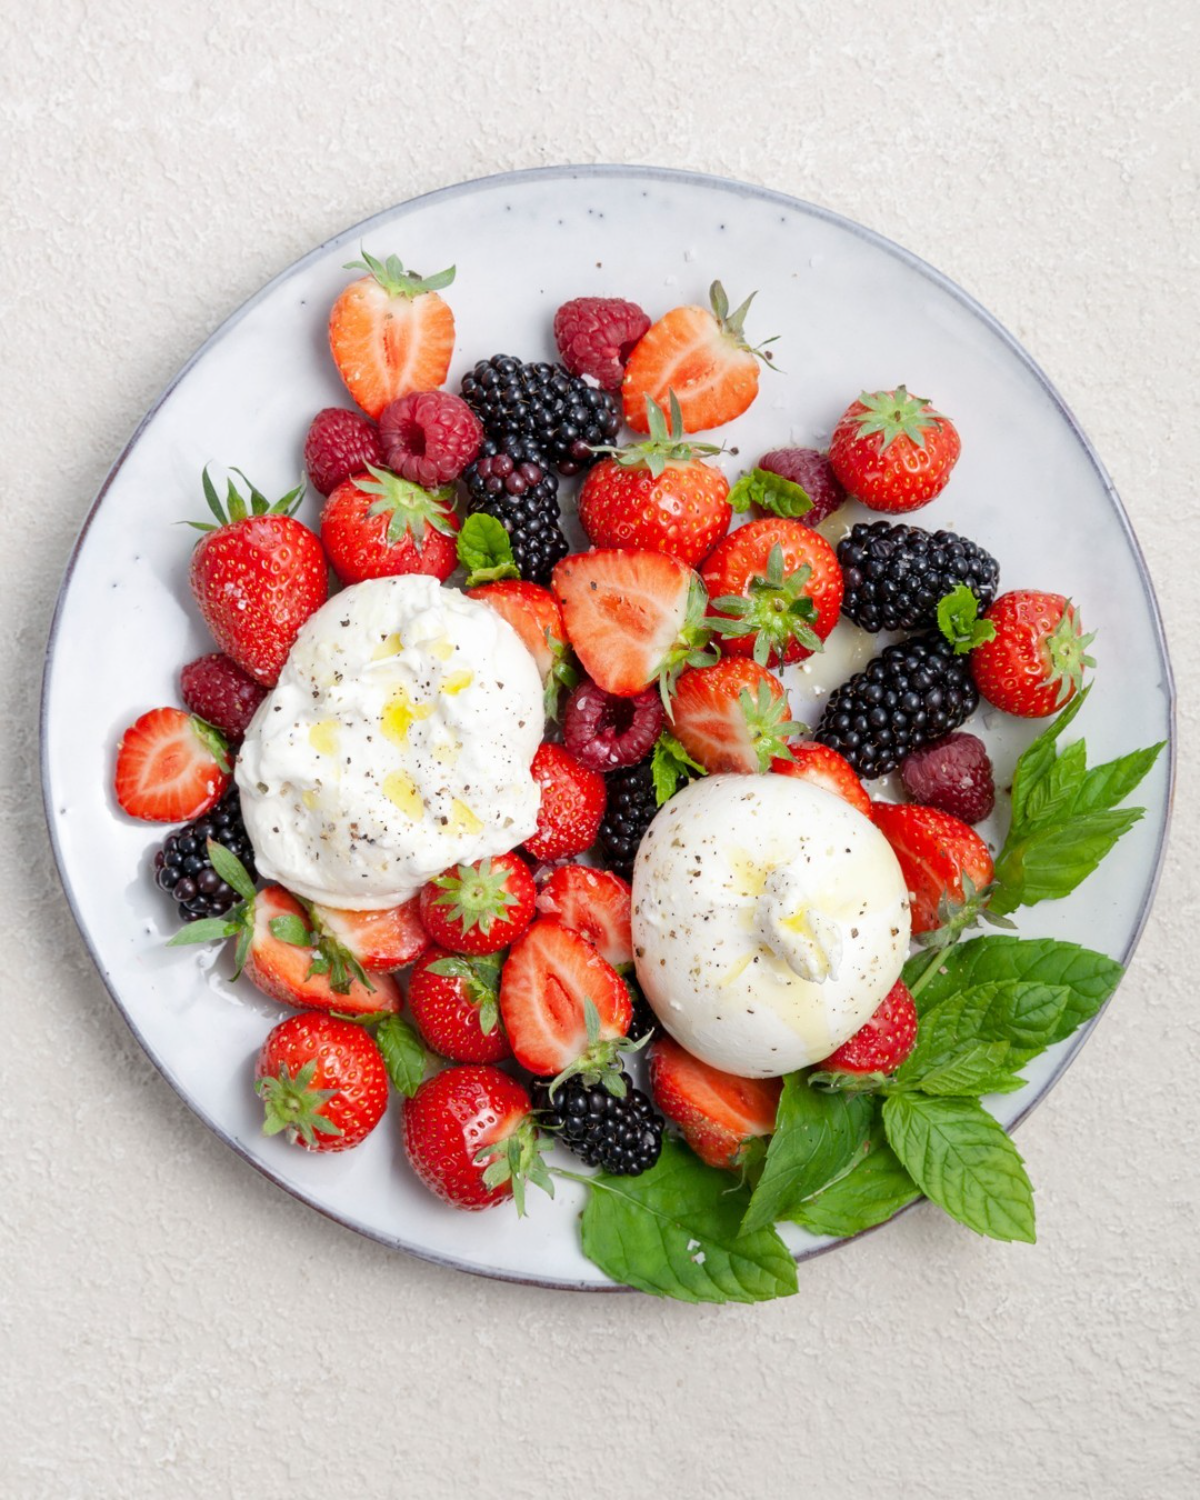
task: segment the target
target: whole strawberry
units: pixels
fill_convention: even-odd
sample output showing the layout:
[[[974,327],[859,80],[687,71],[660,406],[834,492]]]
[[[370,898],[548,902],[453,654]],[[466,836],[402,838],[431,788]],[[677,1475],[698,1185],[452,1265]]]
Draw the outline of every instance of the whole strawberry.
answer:
[[[912,511],[932,501],[944,488],[962,449],[959,436],[951,420],[934,410],[927,399],[911,396],[903,384],[892,391],[864,393],[850,405],[837,424],[830,445],[829,460],[837,479],[851,495],[872,509],[892,513]]]
[[[459,524],[453,510],[453,492],[449,489],[428,491],[385,470],[370,467],[370,479],[362,473],[340,485],[328,499],[321,515],[321,535],[334,571],[341,582],[348,585],[372,578],[424,573],[444,581],[457,565],[456,538]]]
[[[330,407],[318,412],[311,423],[304,447],[304,459],[310,482],[321,495],[327,496],[347,479],[366,470],[370,464],[380,465],[385,461],[379,427],[363,413],[343,408]]]
[[[987,610],[982,619],[994,627],[995,636],[979,645],[971,652],[971,668],[977,687],[986,700],[1003,711],[1021,717],[1044,717],[1066,706],[1080,689],[1085,668],[1096,664],[1086,651],[1095,634],[1084,635],[1077,608],[1062,595],[1019,589],[1000,596]]]
[[[554,335],[563,364],[573,374],[593,377],[603,389],[615,391],[620,387],[626,363],[633,348],[650,327],[650,318],[634,303],[618,298],[582,297],[571,300],[559,308],[554,318]]]
[[[302,625],[328,597],[327,559],[318,537],[291,515],[303,492],[300,486],[272,504],[251,484],[248,503],[229,479],[226,499],[223,504],[206,470],[203,475],[204,494],[217,523],[189,523],[204,533],[191,558],[190,583],[200,611],[221,650],[259,683],[272,688]]]
[[[426,884],[420,892],[420,915],[429,941],[454,953],[475,955],[492,954],[510,945],[528,925],[533,915],[537,892],[528,867],[515,852],[452,867]]]
[[[670,430],[661,408],[647,399],[649,440],[613,452],[590,469],[578,499],[579,520],[593,545],[600,548],[630,548],[668,553],[691,566],[700,561],[727,530],[733,513],[728,502],[729,485],[723,474],[697,456],[718,451],[711,445],[685,441],[679,405],[672,391]]]
[[[434,1052],[453,1061],[465,1063],[489,1063],[502,1061],[512,1054],[499,1020],[498,997],[501,958],[494,954],[470,957],[433,947],[418,959],[409,982],[408,1005],[423,1040]]]
[[[559,744],[542,744],[531,763],[531,772],[542,788],[537,830],[525,843],[525,849],[536,860],[547,862],[582,853],[591,848],[596,839],[606,806],[606,788],[603,776],[583,765]]]
[[[902,980],[898,979],[869,1020],[819,1066],[822,1070],[863,1074],[889,1074],[895,1072],[911,1053],[916,1042],[918,1017],[912,997]]]
[[[270,1032],[259,1054],[255,1070],[255,1086],[265,1108],[264,1134],[286,1132],[288,1140],[313,1152],[345,1151],[361,1143],[375,1128],[386,1110],[389,1078],[376,1042],[362,1025],[318,1012],[305,1012],[282,1022]]]
[[[229,657],[221,653],[212,653],[188,663],[181,671],[181,691],[185,703],[193,714],[216,728],[234,746],[240,743],[255,712],[268,691]]]

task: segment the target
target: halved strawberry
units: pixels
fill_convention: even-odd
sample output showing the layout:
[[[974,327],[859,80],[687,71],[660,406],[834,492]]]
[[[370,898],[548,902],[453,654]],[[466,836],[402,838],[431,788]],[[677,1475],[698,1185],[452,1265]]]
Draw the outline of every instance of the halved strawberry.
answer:
[[[758,393],[760,352],[746,343],[743,330],[744,319],[755,293],[732,313],[722,284],[715,280],[710,289],[711,308],[691,305],[675,308],[651,326],[630,354],[621,388],[626,422],[635,432],[647,432],[646,396],[666,410],[669,390],[674,392],[681,408],[684,431],[694,432],[719,426],[736,418],[748,408]]]
[[[803,726],[789,718],[789,705],[783,684],[769,671],[752,660],[729,656],[715,665],[687,671],[680,677],[675,694],[673,732],[690,756],[709,772],[765,773],[775,759],[790,757],[789,739],[804,732]]]
[[[534,922],[514,945],[502,970],[500,989],[500,1013],[515,1059],[530,1073],[545,1077],[571,1072],[603,1072],[613,1064],[619,1042],[627,1033],[633,1013],[628,989],[614,969],[584,938],[555,921],[540,919]]]
[[[655,1040],[649,1052],[649,1075],[651,1091],[660,1112],[679,1126],[690,1148],[710,1166],[735,1170],[746,1142],[754,1138],[768,1135],[773,1131],[782,1084],[780,1079],[746,1079],[718,1070],[692,1056],[673,1038],[663,1035]]]
[[[901,868],[911,899],[912,932],[914,936],[940,927],[954,915],[954,909],[974,900],[992,882],[994,871],[992,858],[982,839],[969,825],[935,808],[912,804],[891,804],[876,801],[872,807],[874,821],[889,842]]]
[[[554,869],[539,889],[537,900],[538,914],[555,920],[588,940],[608,963],[619,970],[631,967],[633,960],[631,925],[631,887],[614,872],[580,865],[566,865]]]
[[[547,716],[556,717],[560,693],[578,683],[578,674],[571,662],[562,610],[551,592],[538,584],[518,579],[506,579],[466,590],[468,596],[485,602],[515,630],[534,658],[543,682]]]
[[[681,561],[659,552],[610,549],[568,556],[555,566],[552,585],[561,605],[570,642],[589,676],[604,690],[619,696],[633,696],[657,680],[668,692],[682,668],[716,661],[716,653],[706,649],[711,633],[703,618],[708,598],[699,577]]]
[[[789,744],[790,758],[777,758],[770,763],[770,771],[806,780],[840,797],[868,818],[872,816],[872,804],[867,791],[847,760],[833,749],[813,741],[799,741]]]
[[[329,320],[330,347],[335,363],[351,395],[363,410],[376,420],[390,402],[410,392],[433,390],[444,383],[453,352],[455,325],[451,309],[437,293],[454,280],[454,267],[423,280],[404,268],[395,255],[382,262],[364,251],[362,260],[349,263],[346,269],[362,269],[370,273],[347,286],[335,301]]]
[[[254,898],[251,940],[244,967],[247,977],[266,995],[296,1007],[352,1014],[395,1013],[402,1007],[401,994],[394,980],[385,974],[371,975],[370,990],[359,977],[347,973],[344,992],[334,988],[336,977],[327,955],[322,953],[319,936],[300,902],[280,886],[268,885]],[[292,919],[278,926],[280,919]],[[307,935],[307,943],[298,940]]]
[[[114,784],[116,798],[125,812],[147,821],[188,822],[214,807],[229,785],[231,774],[227,742],[209,725],[177,708],[159,708],[142,715],[124,732],[118,746]]]
[[[430,944],[420,917],[420,900],[418,896],[396,907],[374,911],[354,911],[313,905],[312,912],[322,932],[332,937],[352,954],[365,970],[387,972],[403,968],[419,957]]]
[[[823,1070],[864,1074],[873,1073],[891,1074],[908,1058],[916,1042],[918,1019],[912,996],[902,980],[898,979],[869,1020],[831,1055],[818,1065]]]

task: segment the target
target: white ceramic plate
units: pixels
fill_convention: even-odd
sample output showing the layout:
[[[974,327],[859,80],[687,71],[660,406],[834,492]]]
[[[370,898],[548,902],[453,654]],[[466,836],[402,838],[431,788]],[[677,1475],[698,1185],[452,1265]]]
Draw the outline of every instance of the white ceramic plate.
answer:
[[[202,515],[199,475],[206,462],[242,467],[261,489],[279,494],[296,482],[306,425],[320,406],[350,403],[326,351],[326,314],[360,245],[431,272],[457,262],[452,299],[460,339],[449,388],[476,359],[503,351],[525,358],[552,358],[551,315],[563,300],[583,294],[631,296],[656,317],[681,301],[704,301],[710,280],[721,276],[734,302],[758,289],[749,329],[756,338],[778,333],[778,375],[765,375],[756,405],[720,436],[740,450],[729,471],[778,445],[826,445],[836,416],[859,391],[906,383],[956,418],[964,454],[946,492],[916,520],[966,531],[1000,558],[1003,585],[1047,588],[1073,596],[1097,636],[1098,684],[1078,723],[1098,760],[1170,735],[1174,699],[1158,611],[1137,545],[1109,479],[1064,404],[1031,359],[984,310],[928,266],[884,239],[828,212],[754,186],[663,170],[618,167],[538,170],[451,187],[385,212],[313,251],[254,296],[194,356],[141,424],[95,501],[71,559],[52,628],[44,687],[42,745],[46,812],[66,892],[99,971],[144,1049],[204,1122],[266,1175],[319,1210],[384,1243],[472,1272],[568,1288],[612,1287],[578,1250],[576,1224],[582,1190],[563,1182],[553,1203],[534,1192],[526,1221],[505,1209],[469,1216],[442,1206],[410,1177],[392,1117],[354,1153],[318,1158],[262,1136],[251,1059],[281,1011],[246,983],[227,983],[228,957],[163,948],[175,924],[147,872],[161,830],[120,815],[110,790],[114,747],[122,728],[146,708],[177,701],[179,665],[211,647],[187,590],[188,535],[173,522]],[[1020,914],[1020,932],[1075,940],[1128,962],[1152,898],[1168,817],[1172,763],[1164,756],[1139,793],[1149,812],[1113,857],[1070,899]],[[822,691],[845,676],[855,647],[850,626],[839,626],[825,660],[791,680],[799,716],[815,723]],[[998,1116],[1011,1126],[1051,1087],[1087,1035],[1086,1029],[1031,1064],[1027,1089],[995,1102]],[[982,715],[1001,787],[1035,727]],[[784,1229],[799,1258],[836,1244]],[[301,513],[315,523],[315,497]]]

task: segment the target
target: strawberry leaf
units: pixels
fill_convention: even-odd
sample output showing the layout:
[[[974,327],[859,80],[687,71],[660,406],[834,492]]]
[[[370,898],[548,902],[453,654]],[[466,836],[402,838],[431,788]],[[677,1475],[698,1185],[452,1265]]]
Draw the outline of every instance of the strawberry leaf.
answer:
[[[655,744],[652,756],[651,769],[657,805],[662,806],[679,788],[680,783],[690,781],[693,777],[707,774],[704,767],[692,758],[678,739],[665,730],[660,735]]]

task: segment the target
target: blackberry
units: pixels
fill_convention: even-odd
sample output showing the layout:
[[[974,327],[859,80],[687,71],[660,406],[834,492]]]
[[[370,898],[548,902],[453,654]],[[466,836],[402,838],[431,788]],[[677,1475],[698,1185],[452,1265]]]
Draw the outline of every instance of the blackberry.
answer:
[[[468,491],[467,513],[487,513],[500,522],[509,535],[514,561],[522,579],[548,585],[554,565],[571,550],[561,529],[557,476],[548,468],[546,459],[530,439],[511,434],[503,438],[485,438],[477,460],[466,468],[461,477]]]
[[[656,1015],[636,983],[628,976],[622,976],[629,993],[633,1009],[632,1019],[627,1034],[629,1041],[640,1042],[647,1036],[652,1037],[658,1035],[661,1029]]]
[[[951,643],[938,632],[928,632],[891,645],[829,696],[814,739],[841,753],[864,779],[888,774],[911,752],[959,727],[978,705],[978,692],[971,674],[968,655],[957,655]]]
[[[981,614],[995,599],[999,575],[998,563],[989,553],[967,538],[944,529],[932,533],[916,526],[880,522],[856,524],[836,549],[846,585],[842,613],[868,632],[930,629],[937,626],[937,603],[957,586],[965,583],[977,595]]]
[[[548,1080],[534,1080],[533,1101],[542,1127],[555,1133],[560,1141],[588,1166],[597,1166],[614,1175],[639,1175],[657,1163],[662,1146],[663,1121],[646,1094],[628,1083],[624,1097],[613,1096],[601,1083],[587,1084],[578,1073],[564,1080],[550,1100]]]
[[[635,855],[646,831],[658,810],[650,762],[648,758],[632,766],[613,771],[606,775],[607,799],[605,814],[599,829],[597,841],[605,863],[624,879],[631,880]]]
[[[253,850],[242,820],[238,790],[233,786],[214,809],[167,836],[154,858],[155,882],[177,902],[179,918],[185,923],[208,917],[222,916],[240,900],[236,892],[217,875],[208,856],[206,842],[210,838],[225,847],[241,861],[252,879],[257,879]]]
[[[620,409],[614,396],[569,373],[562,365],[546,363],[524,363],[508,355],[498,355],[477,363],[461,382],[461,393],[481,421],[488,436],[498,440],[510,435],[530,438],[564,477],[577,474],[595,462],[592,446],[612,443],[620,427]]]

